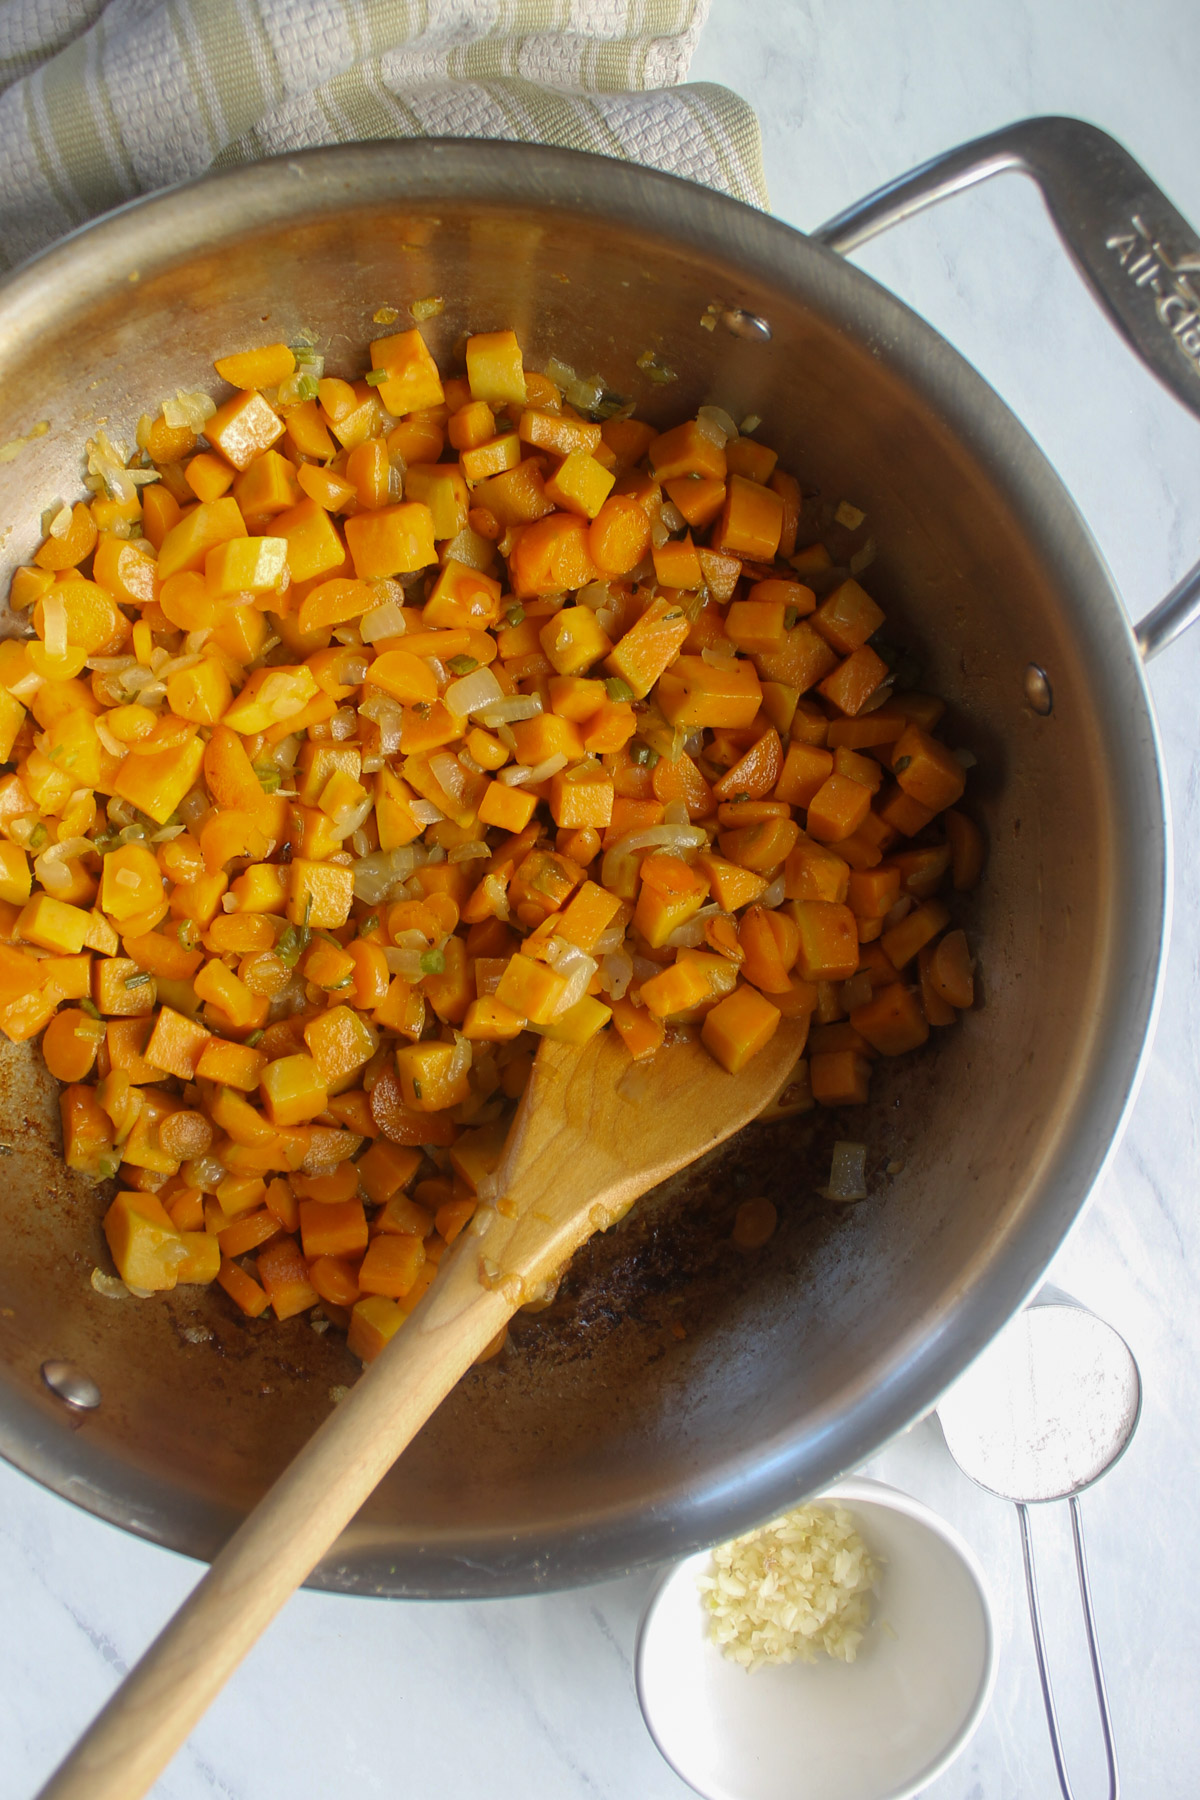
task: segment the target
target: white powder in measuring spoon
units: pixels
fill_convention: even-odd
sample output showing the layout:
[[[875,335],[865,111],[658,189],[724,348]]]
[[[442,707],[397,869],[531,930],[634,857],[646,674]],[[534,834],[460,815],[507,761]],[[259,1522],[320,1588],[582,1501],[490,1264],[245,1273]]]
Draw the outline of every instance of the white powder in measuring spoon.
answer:
[[[995,1494],[1014,1501],[1039,1502],[1064,1497],[1082,1490],[1103,1473],[1123,1450],[1136,1425],[1140,1406],[1140,1382],[1134,1358],[1118,1332],[1081,1306],[1052,1304],[1030,1307],[1010,1323],[945,1396],[937,1409],[949,1449],[964,1473]]]

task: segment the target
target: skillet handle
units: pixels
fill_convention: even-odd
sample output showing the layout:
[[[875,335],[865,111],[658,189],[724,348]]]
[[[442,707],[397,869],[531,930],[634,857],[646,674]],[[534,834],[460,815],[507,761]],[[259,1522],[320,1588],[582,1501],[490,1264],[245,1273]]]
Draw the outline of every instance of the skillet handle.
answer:
[[[815,241],[843,254],[935,203],[996,174],[1019,171],[1035,180],[1066,249],[1110,320],[1155,376],[1200,419],[1200,238],[1127,150],[1096,126],[1071,117],[1041,117],[1017,122],[943,154],[878,189],[810,234]],[[1200,564],[1134,629],[1143,658],[1158,654],[1200,616]]]

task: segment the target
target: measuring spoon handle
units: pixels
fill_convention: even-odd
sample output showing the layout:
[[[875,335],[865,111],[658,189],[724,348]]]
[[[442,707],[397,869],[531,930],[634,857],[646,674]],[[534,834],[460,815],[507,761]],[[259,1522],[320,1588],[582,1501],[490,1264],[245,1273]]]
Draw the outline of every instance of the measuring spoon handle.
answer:
[[[1119,1800],[1119,1779],[1111,1717],[1096,1634],[1078,1496],[1070,1496],[1069,1503],[1078,1581],[1108,1772],[1108,1800]],[[1058,1780],[1064,1800],[1074,1800],[1066,1765],[1049,1671],[1041,1618],[1027,1505],[1018,1501],[1016,1508],[1019,1519],[1028,1604],[1044,1705]]]

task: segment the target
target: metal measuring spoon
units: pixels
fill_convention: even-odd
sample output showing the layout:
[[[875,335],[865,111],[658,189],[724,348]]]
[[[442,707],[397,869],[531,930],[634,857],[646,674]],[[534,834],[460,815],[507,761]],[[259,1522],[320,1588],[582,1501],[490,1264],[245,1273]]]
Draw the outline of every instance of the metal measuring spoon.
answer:
[[[1075,1302],[1035,1302],[1010,1323],[943,1398],[937,1412],[950,1452],[964,1473],[987,1491],[1015,1503],[1019,1518],[1028,1602],[1044,1704],[1059,1783],[1065,1800],[1072,1800],[1045,1651],[1027,1506],[1065,1498],[1069,1500],[1077,1573],[1109,1777],[1109,1800],[1118,1800],[1119,1780],[1110,1714],[1095,1631],[1078,1496],[1118,1460],[1136,1429],[1141,1403],[1141,1384],[1136,1360],[1115,1329]]]

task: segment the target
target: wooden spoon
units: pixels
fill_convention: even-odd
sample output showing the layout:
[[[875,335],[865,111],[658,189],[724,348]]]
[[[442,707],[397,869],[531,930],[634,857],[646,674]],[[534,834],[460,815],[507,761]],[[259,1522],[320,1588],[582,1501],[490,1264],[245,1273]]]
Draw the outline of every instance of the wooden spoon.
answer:
[[[429,1416],[519,1307],[534,1297],[592,1234],[619,1220],[638,1196],[724,1140],[759,1113],[781,1089],[802,1049],[803,1032],[785,1018],[769,1044],[735,1077],[720,1068],[698,1041],[677,1042],[644,1065],[633,1065],[615,1034],[601,1033],[580,1049],[544,1040],[497,1172],[499,1203],[482,1209],[446,1258],[426,1299],[251,1513],[40,1794],[39,1800],[135,1800],[144,1795],[275,1614],[310,1573]]]

